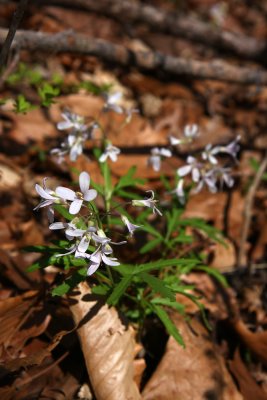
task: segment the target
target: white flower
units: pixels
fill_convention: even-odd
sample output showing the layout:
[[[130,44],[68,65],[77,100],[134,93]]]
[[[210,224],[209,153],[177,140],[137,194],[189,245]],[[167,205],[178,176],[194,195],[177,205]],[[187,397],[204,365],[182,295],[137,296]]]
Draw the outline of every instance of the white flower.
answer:
[[[240,150],[240,147],[239,142],[241,138],[239,134],[234,140],[227,145],[225,146],[218,146],[218,152],[226,153],[233,157],[235,159],[236,159],[238,151]]]
[[[202,167],[202,164],[197,161],[197,159],[191,156],[188,156],[186,161],[188,165],[181,167],[177,170],[178,175],[181,177],[185,176],[190,173],[192,174],[192,178],[194,182],[198,182],[200,178],[201,173],[200,171]]]
[[[223,167],[218,167],[213,169],[213,174],[215,178],[220,180],[221,188],[225,182],[227,187],[231,188],[234,184],[234,180],[230,174],[231,170],[231,168]]]
[[[82,172],[79,177],[79,183],[81,192],[75,192],[72,190],[68,188],[62,187],[57,187],[56,190],[56,194],[65,200],[67,200],[71,201],[70,207],[69,210],[70,214],[77,214],[80,210],[83,203],[83,201],[91,201],[95,199],[97,195],[97,194],[96,190],[92,189],[89,190],[90,182],[90,175],[86,172]]]
[[[141,227],[137,225],[136,225],[132,223],[131,223],[127,217],[123,215],[121,215],[121,218],[123,222],[126,226],[129,232],[130,236],[133,236],[135,230]]]
[[[99,267],[102,261],[105,265],[111,266],[115,266],[120,265],[120,264],[117,259],[117,258],[107,256],[111,253],[107,252],[103,246],[99,246],[94,253],[89,256],[90,264],[89,262],[87,274],[89,276],[93,274]]]
[[[158,200],[154,200],[154,192],[151,190],[146,191],[151,193],[151,197],[147,199],[141,200],[132,200],[132,205],[135,206],[143,206],[148,207],[152,209],[153,213],[156,213],[162,216],[162,214],[160,210],[156,207],[156,202],[157,204]]]
[[[122,93],[120,92],[114,92],[116,93],[110,94],[104,93],[104,97],[106,100],[106,101],[103,108],[104,111],[107,111],[111,110],[119,114],[122,114],[124,111],[123,107],[121,107],[118,103],[121,101],[122,97]]]
[[[174,136],[170,135],[169,137],[169,141],[172,146],[179,145],[185,143],[184,139],[179,139]]]
[[[60,122],[57,124],[57,128],[60,130],[66,130],[72,128],[76,131],[82,132],[87,130],[87,128],[85,124],[84,123],[84,118],[74,113],[72,113],[66,110],[61,114],[64,120],[65,121]]]
[[[35,185],[35,189],[40,196],[41,196],[43,200],[34,208],[34,210],[38,210],[40,208],[48,206],[47,214],[48,216],[49,222],[53,222],[54,218],[54,210],[51,205],[57,204],[61,204],[63,201],[61,197],[54,191],[53,191],[46,186],[46,180],[49,178],[44,178],[43,181],[43,187],[42,187],[38,184]]]
[[[183,187],[184,181],[183,179],[180,179],[177,184],[177,187],[172,191],[171,192],[171,193],[175,193],[177,195],[178,199],[179,200],[181,204],[185,204],[185,195]]]
[[[169,149],[165,148],[158,148],[156,147],[151,149],[151,155],[148,160],[148,165],[152,165],[152,167],[154,170],[154,171],[158,172],[160,169],[162,157],[171,157],[172,155],[171,151]]]
[[[199,128],[197,124],[189,124],[184,127],[183,135],[184,137],[183,139],[179,139],[174,136],[170,135],[169,138],[170,144],[173,146],[187,143],[191,143],[199,134]]]
[[[75,224],[76,221],[74,220],[70,222],[57,222],[50,224],[49,229],[53,230],[64,229],[65,229],[65,234],[68,240],[72,240],[75,237],[82,237],[85,231],[86,230],[78,229]]]
[[[213,149],[211,144],[208,144],[205,148],[205,149],[202,153],[202,159],[209,162],[214,165],[218,164],[218,162],[214,155],[218,153],[218,149],[219,148],[215,147]]]
[[[99,163],[100,161],[101,163],[106,161],[108,157],[114,162],[116,162],[118,157],[119,152],[120,154],[120,149],[114,146],[110,143],[108,143],[106,147],[104,152],[99,159]]]
[[[195,194],[200,192],[204,187],[204,185],[206,185],[211,193],[216,193],[217,191],[216,182],[216,178],[213,173],[213,170],[212,170],[201,176],[201,177],[198,184],[191,192],[191,193]]]

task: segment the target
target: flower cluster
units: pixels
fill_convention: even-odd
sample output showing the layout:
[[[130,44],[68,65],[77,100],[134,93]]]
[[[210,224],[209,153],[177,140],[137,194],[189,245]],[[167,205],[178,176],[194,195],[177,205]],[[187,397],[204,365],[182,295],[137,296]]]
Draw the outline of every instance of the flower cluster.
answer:
[[[218,157],[224,154],[230,156],[235,163],[237,160],[237,154],[240,148],[239,144],[240,136],[225,146],[213,146],[209,143],[201,153],[201,159],[189,155],[186,160],[186,165],[178,168],[177,173],[180,178],[183,178],[189,174],[195,186],[191,191],[191,193],[198,193],[206,186],[211,193],[217,192],[218,188],[218,183],[221,188],[224,184],[230,188],[234,185],[234,181],[231,175],[231,168],[229,167],[222,166]],[[184,195],[183,187],[184,179],[179,179],[177,187],[175,191],[179,199],[183,199]]]
[[[199,158],[189,155],[186,160],[186,164],[178,169],[177,172],[179,179],[176,188],[170,193],[175,193],[179,199],[180,203],[185,204],[184,182],[185,183],[184,177],[190,174],[194,186],[191,191],[191,193],[197,193],[205,187],[207,187],[210,192],[215,193],[218,189],[218,183],[221,188],[224,184],[228,187],[233,187],[234,181],[231,175],[231,168],[220,165],[219,157],[224,154],[230,156],[235,163],[237,159],[237,154],[240,148],[239,144],[240,136],[225,146],[213,146],[209,143],[201,153]],[[199,127],[195,124],[190,125],[186,125],[184,129],[182,138],[178,138],[174,136],[169,136],[170,146],[174,146],[186,144],[190,144],[195,139],[199,136]],[[168,148],[160,148],[156,147],[151,150],[151,154],[147,161],[157,173],[161,167],[161,163],[164,158],[168,158],[172,156],[172,151]]]
[[[63,121],[62,121],[57,124],[57,129],[61,131],[66,130],[70,132],[61,144],[59,148],[55,148],[51,150],[50,154],[56,157],[58,163],[62,163],[68,154],[71,161],[76,161],[78,157],[82,154],[86,141],[94,139],[94,131],[98,128],[101,130],[100,122],[94,119],[87,125],[85,122],[85,118],[69,111],[65,110],[62,114]],[[119,114],[125,114],[125,121],[126,123],[130,122],[133,113],[138,112],[136,109],[126,109],[120,105],[122,98],[122,93],[116,92],[112,94],[103,93],[103,95],[105,102],[102,108],[102,112],[112,111]],[[117,161],[117,157],[121,150],[114,146],[108,141],[104,152],[100,158],[99,162],[105,162],[109,158],[113,161]],[[103,136],[103,142],[105,141],[104,134]]]
[[[59,186],[54,190],[47,188],[46,183],[47,178],[44,179],[42,188],[38,183],[35,187],[42,200],[35,208],[35,210],[44,207],[48,207],[48,216],[50,224],[49,228],[52,230],[64,230],[67,239],[71,244],[66,248],[67,252],[56,256],[63,256],[72,254],[76,258],[82,258],[88,261],[88,275],[92,275],[99,267],[102,263],[109,266],[115,266],[119,265],[118,259],[113,256],[113,250],[112,245],[120,245],[126,243],[126,241],[114,242],[104,232],[100,216],[96,208],[91,202],[96,199],[98,192],[94,189],[90,189],[90,175],[84,171],[79,176],[79,190],[75,191],[66,187]],[[154,192],[150,190],[151,196],[143,200],[131,200],[132,206],[141,206],[151,208],[153,212],[162,215],[160,211],[156,206],[157,200],[154,199]],[[60,205],[68,208],[69,214],[74,216],[70,222],[54,222],[54,209],[55,205]],[[121,219],[127,229],[129,236],[133,236],[136,229],[141,227],[132,223],[125,215],[120,214]],[[86,212],[81,213],[82,206]]]

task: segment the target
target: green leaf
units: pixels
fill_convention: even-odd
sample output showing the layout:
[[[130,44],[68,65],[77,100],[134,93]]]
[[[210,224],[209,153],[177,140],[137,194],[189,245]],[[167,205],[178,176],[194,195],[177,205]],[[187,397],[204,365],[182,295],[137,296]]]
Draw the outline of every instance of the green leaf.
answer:
[[[110,305],[115,305],[131,283],[132,277],[131,275],[128,275],[121,279],[121,280],[115,287],[110,296],[108,297],[107,302]]]
[[[162,243],[162,238],[157,238],[148,242],[139,250],[140,254],[144,254],[150,251],[155,248],[155,247],[161,243]]]
[[[60,89],[57,87],[55,87],[47,83],[44,83],[44,85],[38,89],[38,93],[42,101],[42,105],[46,107],[48,107],[55,102],[54,99],[54,98],[60,94]]]
[[[15,101],[14,107],[14,111],[17,113],[26,113],[31,110],[35,108],[35,106],[29,102],[28,102],[24,96],[25,95],[18,95],[17,99]]]
[[[57,204],[55,206],[54,204],[54,209],[66,219],[69,221],[73,220],[74,219],[74,215],[70,214],[67,209],[64,206]]]
[[[149,233],[154,236],[161,239],[163,242],[164,238],[163,237],[158,230],[157,230],[152,226],[148,224],[143,224],[142,226],[142,230],[148,233]]]
[[[197,266],[196,269],[199,270],[203,271],[212,276],[220,283],[225,287],[228,287],[228,283],[226,279],[219,271],[214,268],[208,266],[204,266],[200,265],[202,266]]]
[[[160,306],[153,304],[150,303],[152,307],[153,310],[159,318],[164,325],[168,333],[184,348],[185,348],[185,345],[182,337],[176,326],[173,323],[164,309],[163,310]]]
[[[136,171],[136,166],[132,166],[127,172],[126,174],[121,177],[119,181],[115,187],[115,191],[119,189],[131,186],[133,187],[137,185],[138,184],[144,184],[145,180],[144,179],[136,178],[133,177]]]
[[[181,266],[189,266],[193,267],[197,265],[199,261],[195,259],[170,259],[168,260],[162,260],[154,261],[149,263],[137,265],[134,269],[134,274],[139,274],[143,272],[146,272],[154,270],[161,269],[168,267]]]
[[[166,298],[155,297],[155,298],[151,300],[151,303],[157,305],[163,305],[161,306],[171,307],[180,313],[180,314],[185,316],[185,306],[182,304],[176,301],[172,301]]]
[[[175,296],[172,290],[166,286],[162,280],[147,273],[143,273],[142,272],[141,277],[151,288],[155,293],[159,293],[162,297],[167,298],[173,301],[175,301]]]
[[[102,295],[104,296],[105,295],[110,291],[110,287],[104,284],[100,284],[102,285],[93,286],[91,290],[93,294]]]
[[[86,274],[87,269],[83,268],[79,270],[74,272],[71,277],[67,278],[62,284],[56,287],[52,290],[52,296],[61,296],[67,293],[72,289],[76,287],[79,283],[85,280]]]

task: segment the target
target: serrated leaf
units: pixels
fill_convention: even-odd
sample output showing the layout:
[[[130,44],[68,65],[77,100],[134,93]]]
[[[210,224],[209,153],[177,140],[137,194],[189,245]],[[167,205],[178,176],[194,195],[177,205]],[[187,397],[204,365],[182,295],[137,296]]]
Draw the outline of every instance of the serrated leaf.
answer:
[[[148,242],[139,250],[140,254],[144,254],[150,251],[156,247],[156,246],[162,242],[162,239],[161,238],[157,238]]]
[[[154,236],[161,239],[163,241],[164,239],[162,235],[161,236],[160,232],[150,225],[146,224],[142,225],[142,230],[148,233],[149,233]]]
[[[71,276],[72,277],[67,278],[63,283],[56,287],[52,290],[52,296],[61,296],[67,293],[72,289],[76,287],[79,283],[85,280],[87,269],[83,268],[79,270],[74,272]]]
[[[157,297],[151,300],[151,302],[152,304],[165,306],[170,307],[174,309],[180,313],[181,315],[185,315],[185,306],[182,304],[176,301],[172,301],[166,298],[163,298]]]
[[[226,279],[219,271],[214,268],[208,266],[204,266],[200,265],[202,266],[197,266],[196,269],[199,270],[203,271],[212,276],[225,287],[228,287],[228,283]]]
[[[165,284],[162,280],[147,273],[143,273],[142,272],[141,277],[151,288],[154,292],[160,294],[162,297],[167,298],[173,301],[175,301],[175,296],[172,290],[168,287]]]
[[[133,276],[130,275],[123,277],[120,282],[116,285],[110,296],[108,297],[107,302],[110,305],[115,305],[131,283],[132,277]]]
[[[177,328],[171,320],[165,310],[159,306],[154,304],[151,304],[153,310],[159,318],[164,325],[168,333],[184,348],[185,348],[185,345],[182,337]]]

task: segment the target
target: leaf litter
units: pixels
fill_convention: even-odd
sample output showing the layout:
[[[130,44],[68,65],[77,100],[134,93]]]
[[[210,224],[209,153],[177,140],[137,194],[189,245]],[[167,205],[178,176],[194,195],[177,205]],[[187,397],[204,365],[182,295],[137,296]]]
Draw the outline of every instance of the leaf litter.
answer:
[[[199,297],[214,328],[210,332],[200,317],[198,309],[190,299],[177,295],[177,301],[185,306],[190,317],[185,321],[173,313],[172,317],[186,344],[185,351],[170,337],[165,345],[156,341],[150,357],[157,353],[157,347],[161,347],[162,359],[154,362],[154,372],[148,381],[144,379],[147,355],[146,349],[135,336],[133,328],[122,323],[116,309],[101,305],[95,314],[90,312],[99,303],[83,298],[82,292],[89,296],[89,289],[81,285],[74,296],[60,301],[50,296],[49,289],[61,276],[56,268],[28,274],[25,269],[33,262],[22,250],[24,246],[47,243],[49,236],[41,217],[33,214],[32,209],[36,204],[36,198],[30,188],[48,173],[67,180],[67,169],[42,156],[59,138],[55,127],[64,105],[82,115],[97,113],[102,104],[100,99],[81,89],[75,94],[63,93],[50,109],[32,110],[23,116],[10,111],[10,106],[1,106],[0,115],[1,123],[0,138],[1,246],[0,261],[1,265],[0,308],[1,381],[0,394],[3,399],[29,399],[33,398],[70,399],[74,398],[107,399],[204,399],[215,398],[239,400],[262,399],[267,398],[266,359],[267,336],[266,331],[266,228],[266,187],[264,183],[256,194],[252,225],[246,247],[247,255],[242,264],[253,263],[252,276],[246,276],[244,271],[235,270],[237,253],[242,225],[245,193],[255,171],[244,159],[259,159],[266,146],[266,89],[254,86],[246,87],[219,82],[198,80],[169,82],[135,71],[126,72],[119,68],[112,67],[107,80],[124,88],[130,100],[141,109],[141,114],[134,117],[132,123],[118,132],[117,128],[121,123],[120,115],[103,122],[110,127],[112,140],[115,146],[133,149],[133,154],[124,154],[118,164],[114,164],[112,171],[117,179],[134,163],[138,164],[138,176],[149,179],[156,190],[158,174],[147,168],[147,156],[141,152],[144,146],[166,146],[169,134],[179,134],[186,123],[199,123],[202,134],[194,150],[202,148],[208,143],[224,144],[240,133],[242,146],[241,162],[236,167],[238,182],[237,189],[209,196],[205,193],[198,194],[189,201],[184,217],[201,217],[226,233],[228,247],[206,243],[204,250],[210,265],[224,273],[232,289],[221,290],[211,277],[196,271],[182,278],[195,287],[191,291]],[[106,17],[60,7],[45,7],[36,12],[30,10],[24,22],[26,29],[37,27],[43,31],[54,32],[71,28],[81,31],[91,37],[97,36],[117,42],[122,41],[130,46],[148,47],[194,58],[211,59],[218,56],[217,50],[184,40],[153,32],[144,25],[127,27]],[[98,76],[98,83],[106,80],[106,65],[93,58],[65,55],[50,55],[50,64],[35,54],[23,54],[23,61],[40,65],[48,76],[55,69],[63,72],[65,82],[79,82],[86,78]],[[228,1],[229,12],[224,15],[222,29],[264,38],[266,11],[260,1],[250,5]],[[193,1],[182,6],[185,13],[192,12],[202,18],[210,18],[209,10],[216,2]],[[90,169],[94,181],[98,179],[96,164],[83,157],[74,166],[79,170]],[[8,26],[8,21],[14,10],[14,5],[4,4],[0,12],[1,26]],[[188,150],[185,146],[183,154],[178,154],[174,165],[166,165],[164,172],[167,176],[173,169],[183,165]],[[6,85],[3,95],[8,97],[14,94],[12,85]],[[36,95],[30,87],[27,94],[34,103]],[[176,7],[170,2],[167,6],[160,0],[157,7]],[[156,326],[152,324],[151,339],[156,331]],[[133,43],[131,36],[137,36],[139,43]],[[73,331],[73,319],[77,329]]]

